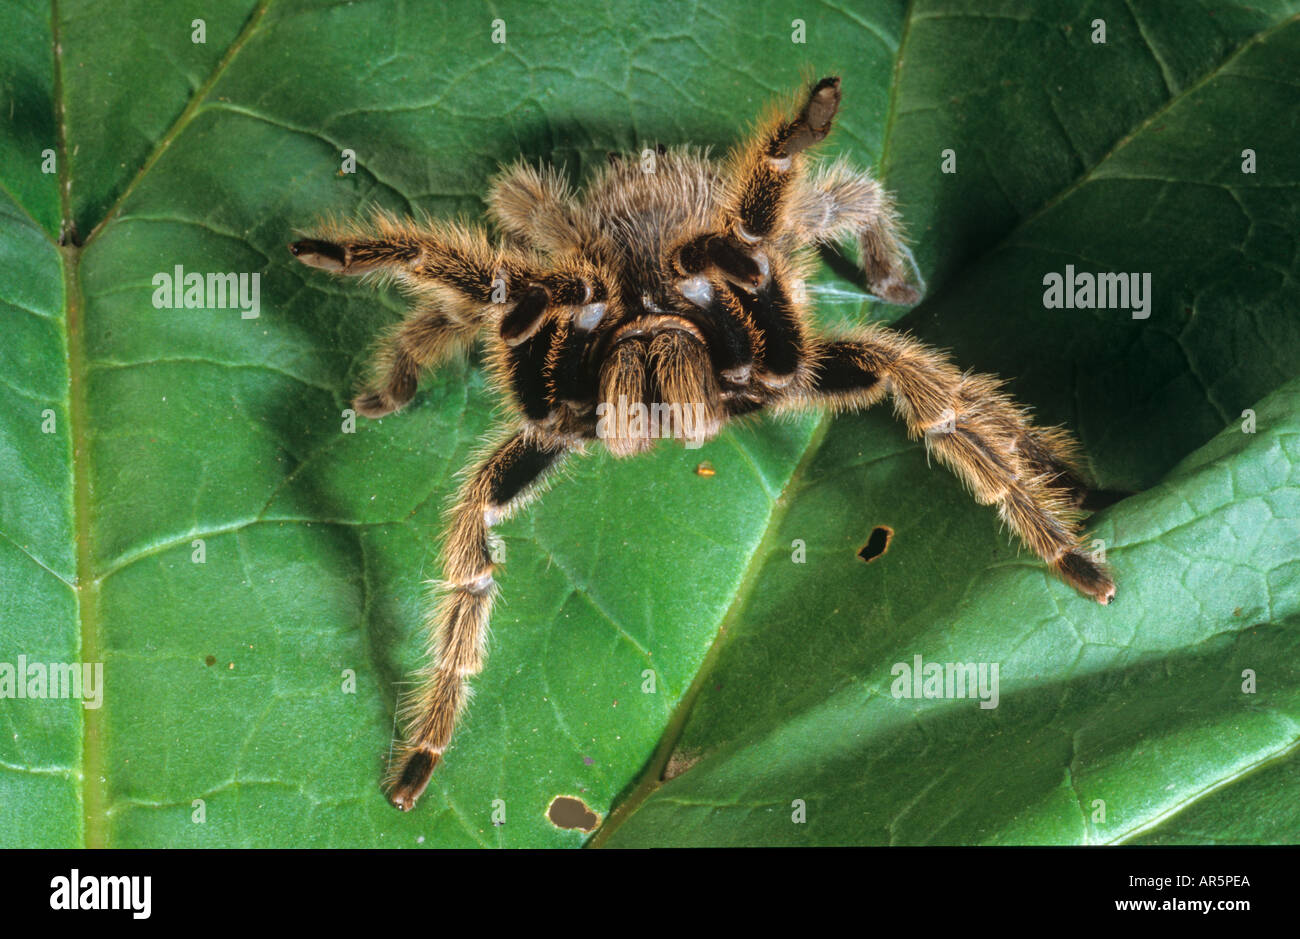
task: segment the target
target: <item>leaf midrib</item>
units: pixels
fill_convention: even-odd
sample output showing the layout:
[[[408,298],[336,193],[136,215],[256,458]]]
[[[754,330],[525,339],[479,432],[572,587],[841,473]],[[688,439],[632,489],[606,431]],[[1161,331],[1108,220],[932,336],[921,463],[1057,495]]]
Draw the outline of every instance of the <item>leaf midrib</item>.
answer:
[[[118,213],[122,206],[171,143],[193,119],[212,88],[259,25],[271,0],[261,0],[204,83],[195,91],[186,107],[162,136],[130,182],[83,241],[78,241],[71,195],[71,150],[68,146],[59,6],[59,0],[51,0],[51,31],[54,71],[53,89],[61,228],[56,242],[63,272],[67,343],[69,437],[72,450],[73,507],[76,554],[75,590],[78,620],[79,657],[82,662],[103,662],[103,648],[99,617],[99,582],[95,575],[92,539],[87,378],[89,370],[85,345],[84,302],[80,279],[80,262],[84,251]],[[102,708],[82,710],[81,763],[82,844],[86,848],[107,847],[108,786],[103,739],[106,721]]]
[[[57,164],[61,219],[58,245],[63,281],[67,349],[69,442],[71,447],[74,528],[76,564],[74,581],[78,624],[78,656],[83,663],[101,661],[101,647],[98,623],[98,589],[93,576],[93,556],[91,548],[90,491],[87,438],[87,397],[85,387],[84,309],[79,276],[80,249],[76,241],[70,190],[71,183],[63,86],[63,64],[58,0],[51,1],[54,77],[53,90],[57,137]],[[103,804],[106,797],[101,739],[101,709],[82,709],[81,774],[81,799],[83,814],[82,844],[86,847],[104,846]]]

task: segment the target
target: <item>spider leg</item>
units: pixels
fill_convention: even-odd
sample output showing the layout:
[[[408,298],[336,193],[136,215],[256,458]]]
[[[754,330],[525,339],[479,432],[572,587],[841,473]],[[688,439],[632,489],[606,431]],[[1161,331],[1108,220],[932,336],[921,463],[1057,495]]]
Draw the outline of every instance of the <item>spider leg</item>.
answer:
[[[676,260],[679,273],[690,275],[678,282],[679,291],[702,310],[698,322],[710,339],[710,347],[717,368],[724,376],[743,384],[747,382],[755,359],[762,363],[756,377],[770,387],[783,387],[792,381],[806,360],[807,344],[802,305],[792,294],[789,284],[799,277],[786,269],[779,255],[756,251],[752,256],[738,250],[734,259],[729,244],[725,256],[731,267],[713,261],[714,266],[724,272],[723,279],[691,272],[692,265],[705,271],[712,261],[706,255],[725,238],[708,234],[682,246]]]
[[[517,243],[534,247],[551,254],[582,250],[594,237],[588,224],[576,206],[574,195],[567,181],[559,171],[549,166],[539,168],[519,161],[505,169],[492,184],[487,200],[489,213],[504,234]]]
[[[405,406],[415,394],[420,373],[425,368],[445,361],[467,349],[481,328],[481,318],[468,321],[453,318],[454,305],[446,304],[433,297],[419,297],[405,320],[387,331],[369,365],[370,376],[363,389],[353,400],[352,405],[357,412],[369,418],[382,417]]]
[[[520,304],[540,307],[542,312],[527,338],[505,347],[501,353],[502,365],[497,367],[502,371],[526,419],[535,422],[543,421],[552,413],[551,388],[547,380],[547,361],[556,345],[556,338],[561,326],[561,318],[556,315],[547,315],[545,311],[546,297],[543,288],[535,288]]]
[[[374,275],[392,277],[415,298],[412,311],[404,321],[387,331],[369,365],[369,380],[353,401],[354,410],[367,417],[380,418],[404,406],[414,396],[421,370],[464,350],[510,295],[505,285],[527,280],[526,264],[520,259],[494,250],[479,231],[443,224],[402,221],[380,213],[367,225],[355,223],[325,225],[314,237],[289,244],[289,251],[304,265],[343,275]]]
[[[549,423],[560,417],[555,409],[562,404],[581,413],[589,404],[593,385],[583,358],[592,332],[606,316],[608,302],[607,285],[613,276],[574,257],[559,259],[556,268],[540,278],[540,283],[531,283],[516,305],[501,318],[499,343],[494,344],[494,370],[512,391],[527,421]]]
[[[405,405],[414,394],[420,370],[467,346],[485,325],[498,320],[513,383],[525,382],[530,373],[542,374],[535,350],[544,358],[550,336],[532,341],[546,331],[548,310],[557,307],[572,308],[575,325],[589,331],[604,316],[612,276],[575,254],[552,261],[515,251],[493,249],[480,231],[439,223],[419,224],[398,220],[380,213],[367,228],[358,224],[327,226],[318,236],[290,244],[290,250],[303,264],[343,275],[379,275],[393,278],[417,298],[415,312],[387,336],[371,364],[372,381],[353,403],[360,414],[379,418]],[[546,416],[544,403],[528,409],[531,420]],[[542,396],[532,392],[526,400],[540,401]]]
[[[751,290],[761,285],[767,276],[761,254],[756,254],[768,238],[781,234],[786,226],[786,206],[794,183],[801,177],[802,165],[797,159],[802,151],[826,138],[840,103],[840,79],[828,76],[813,86],[800,112],[793,119],[777,118],[769,121],[749,142],[732,152],[726,176],[728,180],[718,223],[721,232],[708,232],[694,236],[675,247],[671,253],[676,270],[685,275],[699,274],[711,266],[741,286]]]
[[[401,220],[378,212],[369,223],[325,224],[315,236],[289,244],[289,250],[302,264],[342,275],[382,274],[414,289],[441,287],[451,290],[469,304],[482,305],[514,298],[530,273],[525,256],[512,252],[500,252],[491,246],[481,230],[444,223]],[[515,282],[515,295],[493,296],[495,288]]]
[[[405,736],[395,757],[387,785],[391,804],[406,812],[418,801],[452,736],[456,721],[472,693],[467,680],[482,670],[489,617],[496,589],[489,535],[492,525],[512,514],[538,492],[543,479],[569,452],[569,447],[549,441],[529,430],[520,430],[492,450],[467,479],[450,514],[450,525],[446,540],[441,598],[429,617],[431,663],[421,674],[421,683],[402,708]]]
[[[792,184],[800,176],[801,168],[796,159],[801,152],[826,138],[840,103],[840,80],[836,77],[822,78],[811,90],[801,110],[793,120],[778,119],[770,122],[734,157],[730,175],[731,183],[726,212],[735,237],[745,244],[754,245],[778,232],[784,225],[784,209]]]
[[[840,80],[833,76],[818,81],[810,90],[800,111],[792,119],[782,116],[772,119],[746,144],[733,153],[727,174],[728,182],[716,231],[692,236],[676,246],[669,256],[680,277],[679,289],[689,300],[718,298],[731,318],[754,330],[752,345],[762,352],[762,368],[757,377],[770,387],[783,387],[793,381],[806,357],[807,345],[800,305],[789,291],[794,274],[779,267],[784,252],[767,250],[788,231],[787,204],[802,173],[801,152],[827,137],[840,103]],[[707,275],[710,271],[720,274],[725,283]]]
[[[773,275],[765,285],[752,293],[727,285],[726,289],[730,295],[729,302],[735,304],[744,313],[745,319],[754,324],[762,346],[762,368],[755,374],[759,381],[771,388],[784,387],[792,381],[806,361],[809,345],[800,305],[790,291],[788,277]]]
[[[906,305],[919,301],[918,291],[909,284],[906,272],[907,255],[892,198],[869,173],[855,169],[841,160],[822,167],[812,178],[801,179],[793,188],[787,211],[791,247],[801,244],[838,241],[850,237],[857,238],[861,251],[862,265],[873,293],[888,303]]]
[[[562,405],[577,414],[585,414],[594,406],[597,389],[597,379],[586,357],[589,344],[589,330],[584,330],[576,320],[570,317],[560,317],[543,366],[543,375],[550,401],[557,405]]]
[[[944,356],[905,335],[876,326],[849,338],[821,341],[815,380],[802,399],[843,408],[868,407],[891,393],[897,415],[904,420],[913,439],[924,438],[929,451],[963,480],[979,504],[996,504],[1001,517],[1027,546],[1045,560],[1057,575],[1081,592],[1106,605],[1114,596],[1116,586],[1108,570],[1082,548],[1076,506],[1084,484],[1074,464],[1074,446],[1062,430],[1034,428],[1023,408],[999,390],[1000,383],[989,375],[963,374]]]
[[[377,213],[370,224],[326,225],[316,236],[289,244],[289,251],[304,265],[343,275],[376,275],[393,278],[413,293],[432,292],[460,307],[455,318],[467,324],[484,325],[493,309],[509,303],[518,304],[537,284],[546,287],[548,301],[563,305],[581,305],[605,300],[609,276],[575,255],[554,262],[520,251],[494,249],[480,230],[439,222],[416,223]],[[513,323],[506,341],[517,341],[526,335],[528,326],[539,320],[545,306],[531,306],[534,316]]]

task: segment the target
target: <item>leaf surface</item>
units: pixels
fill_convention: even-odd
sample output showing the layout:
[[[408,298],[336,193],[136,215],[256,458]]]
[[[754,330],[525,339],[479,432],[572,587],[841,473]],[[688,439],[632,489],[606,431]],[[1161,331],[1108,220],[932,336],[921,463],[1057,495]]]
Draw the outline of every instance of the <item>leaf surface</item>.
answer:
[[[205,8],[203,43],[184,3],[16,2],[1,9],[0,302],[9,324],[0,370],[0,662],[104,662],[104,706],[36,699],[0,701],[0,845],[268,845],[579,846],[588,835],[551,825],[546,809],[559,794],[580,798],[605,821],[599,844],[1294,841],[1293,779],[1297,736],[1297,431],[1300,24],[1295,3],[1222,4],[1212,17],[1178,4],[829,3],[799,13],[734,4],[503,6],[259,2]],[[557,163],[578,181],[611,151],[690,142],[725,150],[772,97],[798,86],[806,65],[843,76],[846,103],[827,151],[882,170],[907,219],[928,298],[901,322],[969,367],[999,372],[1042,419],[1077,431],[1104,487],[1136,493],[1091,520],[1121,581],[1115,606],[1098,608],[1047,576],[881,409],[867,414],[748,422],[696,452],[665,448],[626,464],[595,454],[577,463],[529,513],[500,527],[507,548],[490,657],[469,716],[416,813],[396,814],[379,793],[397,688],[420,659],[424,581],[437,576],[441,509],[498,411],[477,356],[431,375],[406,413],[345,432],[343,413],[376,331],[402,314],[401,298],[294,266],[283,246],[322,213],[355,214],[366,204],[478,220],[496,167],[519,156]],[[893,698],[891,667],[913,657],[1000,664],[1000,704]],[[1151,314],[1043,308],[1043,275],[1066,268],[1151,274]],[[260,310],[155,308],[154,276],[183,271],[260,273]],[[813,288],[825,326],[900,316],[866,297],[849,253],[830,252]],[[894,529],[888,551],[867,565],[856,556],[876,525]]]

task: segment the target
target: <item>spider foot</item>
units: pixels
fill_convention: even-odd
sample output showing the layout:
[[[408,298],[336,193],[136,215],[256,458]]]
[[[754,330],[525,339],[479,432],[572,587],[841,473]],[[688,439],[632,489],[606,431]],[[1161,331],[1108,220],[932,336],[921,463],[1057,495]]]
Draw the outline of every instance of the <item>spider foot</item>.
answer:
[[[1103,605],[1108,605],[1115,595],[1116,586],[1108,570],[1088,556],[1077,551],[1068,551],[1055,561],[1052,566],[1060,577],[1080,592],[1091,597]]]
[[[305,239],[287,245],[289,250],[303,265],[333,272],[344,272],[348,265],[348,256],[345,248],[331,242],[315,239]]]
[[[440,761],[441,754],[424,749],[414,749],[406,756],[389,788],[388,797],[391,804],[403,812],[411,811],[427,787],[432,773]]]
[[[822,79],[814,86],[804,107],[797,118],[788,126],[771,155],[775,158],[788,158],[820,142],[828,135],[834,118],[839,108],[841,97],[839,77],[831,76]]]
[[[919,302],[920,295],[917,289],[897,276],[891,276],[879,282],[870,285],[871,292],[881,300],[892,305],[912,306]]]

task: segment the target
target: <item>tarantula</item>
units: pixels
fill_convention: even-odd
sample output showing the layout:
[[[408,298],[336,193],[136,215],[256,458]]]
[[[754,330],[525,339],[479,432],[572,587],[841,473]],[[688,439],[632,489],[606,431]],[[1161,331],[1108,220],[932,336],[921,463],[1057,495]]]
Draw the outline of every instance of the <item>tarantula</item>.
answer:
[[[470,693],[468,679],[482,669],[489,616],[496,589],[490,529],[525,503],[563,459],[596,439],[619,458],[642,453],[657,441],[645,421],[604,422],[611,407],[667,408],[672,433],[689,444],[712,438],[728,420],[765,409],[865,408],[890,395],[907,430],[965,482],[978,502],[996,505],[1003,521],[1066,582],[1105,605],[1115,594],[1111,575],[1080,544],[1078,509],[1087,490],[1068,434],[1035,426],[990,376],[959,372],[944,356],[897,332],[874,325],[832,338],[814,332],[802,286],[817,244],[855,236],[872,293],[889,304],[914,304],[919,297],[904,270],[906,256],[891,198],[871,176],[839,160],[810,172],[805,151],[828,136],[841,99],[839,78],[829,77],[761,123],[756,133],[719,165],[692,148],[659,149],[638,160],[614,156],[578,196],[557,171],[516,163],[496,178],[486,201],[504,240],[494,247],[480,229],[425,220],[419,224],[379,213],[367,224],[330,222],[288,247],[299,262],[336,274],[391,277],[413,298],[412,311],[383,339],[366,385],[352,406],[371,419],[388,415],[412,400],[421,371],[465,349],[485,331],[490,368],[510,408],[508,428],[473,468],[450,512],[440,599],[429,614],[430,662],[403,710],[405,735],[386,782],[391,803],[405,811],[414,807],[447,746]]]

